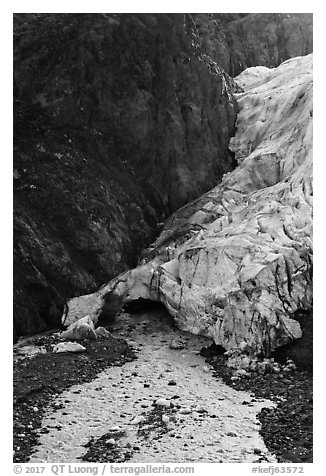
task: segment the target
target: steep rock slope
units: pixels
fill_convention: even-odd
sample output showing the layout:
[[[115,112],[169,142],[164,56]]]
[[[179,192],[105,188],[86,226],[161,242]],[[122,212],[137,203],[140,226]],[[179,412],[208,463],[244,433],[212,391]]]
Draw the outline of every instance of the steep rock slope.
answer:
[[[237,75],[246,68],[258,65],[269,67],[275,67],[289,58],[306,55],[312,52],[313,44],[313,15],[309,13],[262,13],[240,14],[209,14],[209,22],[204,14],[193,14],[193,19],[196,26],[202,47],[227,72],[233,77]]]
[[[293,318],[295,311],[312,308],[312,54],[287,61],[275,69],[260,67],[249,68],[236,79],[245,92],[238,95],[240,110],[237,122],[237,133],[230,144],[240,165],[232,172],[226,174],[221,183],[200,198],[178,210],[167,222],[161,235],[149,249],[138,267],[119,276],[96,293],[70,302],[70,321],[89,313],[95,318],[103,316],[116,297],[123,304],[140,298],[162,301],[179,327],[190,332],[209,336],[228,350],[246,347],[253,352],[268,355],[276,348],[302,335],[299,323]]]
[[[229,137],[233,134],[236,115],[236,104],[231,93],[232,81],[210,57],[202,52],[188,14],[22,14],[15,16],[14,47],[14,143],[14,325],[18,335],[36,332],[59,322],[66,297],[92,291],[122,271],[135,265],[138,252],[156,235],[159,225],[170,213],[218,183],[224,173],[234,167],[233,158],[228,152]]]

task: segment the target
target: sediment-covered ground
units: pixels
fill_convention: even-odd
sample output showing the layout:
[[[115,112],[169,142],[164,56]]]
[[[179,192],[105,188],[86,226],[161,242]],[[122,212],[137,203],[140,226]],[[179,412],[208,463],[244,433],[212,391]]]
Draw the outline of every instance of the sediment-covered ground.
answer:
[[[284,441],[293,438],[293,425],[280,425],[279,406],[283,404],[283,415],[292,420],[302,437],[301,444],[309,444],[301,423],[310,423],[307,412],[302,416],[299,402],[308,397],[310,380],[308,374],[296,372],[291,376],[275,377],[274,386],[268,376],[241,382],[232,382],[221,357],[209,359],[215,370],[199,355],[202,348],[210,345],[211,340],[177,330],[165,309],[153,309],[137,314],[122,314],[114,326],[113,333],[125,339],[128,345],[119,340],[111,339],[88,344],[85,354],[56,355],[50,352],[29,359],[15,358],[15,462],[71,462],[75,461],[112,462],[200,462],[309,461],[312,453],[307,450],[303,456],[285,446]],[[39,338],[38,345],[49,350],[58,337],[53,335]],[[275,447],[275,433],[280,446]]]

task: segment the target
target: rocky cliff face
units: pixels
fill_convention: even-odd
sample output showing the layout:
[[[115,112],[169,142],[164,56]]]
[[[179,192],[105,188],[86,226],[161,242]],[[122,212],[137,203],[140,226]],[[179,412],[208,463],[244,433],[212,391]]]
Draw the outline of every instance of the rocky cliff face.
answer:
[[[246,68],[258,65],[269,67],[275,67],[289,58],[306,55],[312,52],[313,42],[313,15],[308,13],[291,14],[281,13],[254,13],[250,14],[209,14],[210,21],[207,21],[207,15],[194,13],[193,17],[203,49],[208,52],[221,66],[228,73],[233,77],[237,75]]]
[[[312,55],[287,60],[277,68],[255,67],[245,71],[235,79],[244,92],[237,95],[240,111],[237,121],[237,132],[230,145],[239,164],[235,170],[225,175],[221,183],[203,196],[180,209],[168,219],[160,236],[144,255],[139,266],[121,275],[96,293],[70,302],[70,322],[87,313],[97,318],[105,313],[112,302],[127,303],[140,298],[163,302],[181,329],[211,337],[229,351],[245,348],[254,354],[269,355],[275,348],[302,336],[300,325],[294,318],[298,310],[310,310],[312,306]]]
[[[202,48],[189,15],[167,14],[22,14],[15,17],[14,48],[14,138],[14,180],[15,200],[14,223],[14,324],[18,335],[34,332],[58,324],[66,297],[92,291],[122,271],[135,265],[138,253],[155,235],[161,222],[172,212],[218,183],[223,174],[234,167],[233,159],[228,150],[229,140],[233,133],[236,116],[236,104],[232,94],[232,81]]]

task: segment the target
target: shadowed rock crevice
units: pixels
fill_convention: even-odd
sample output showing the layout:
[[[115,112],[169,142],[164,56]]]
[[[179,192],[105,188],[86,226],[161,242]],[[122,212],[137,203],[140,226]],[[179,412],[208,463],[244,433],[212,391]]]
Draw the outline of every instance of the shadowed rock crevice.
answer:
[[[298,309],[292,317],[300,324],[302,331],[302,337],[293,342],[287,344],[276,349],[272,355],[276,360],[282,364],[286,363],[287,359],[291,359],[299,369],[313,371],[313,318],[312,311]]]

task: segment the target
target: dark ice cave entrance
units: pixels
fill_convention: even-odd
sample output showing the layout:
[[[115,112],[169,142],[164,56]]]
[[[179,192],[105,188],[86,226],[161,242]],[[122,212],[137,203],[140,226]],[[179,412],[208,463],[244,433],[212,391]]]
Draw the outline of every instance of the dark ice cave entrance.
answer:
[[[109,325],[114,323],[115,317],[121,310],[127,313],[132,314],[136,314],[147,313],[151,312],[156,314],[159,313],[161,314],[162,318],[167,319],[172,326],[175,326],[173,318],[168,312],[166,308],[163,303],[141,298],[136,299],[128,303],[121,305],[121,298],[116,296],[111,293],[104,297],[105,302],[98,320],[99,325]]]
[[[138,299],[125,304],[123,306],[124,311],[130,313],[134,313],[145,312],[153,310],[161,310],[165,309],[165,306],[160,302],[156,302],[151,300],[140,298],[138,298]]]
[[[301,338],[282,346],[276,349],[271,356],[272,357],[281,364],[285,364],[287,359],[293,360],[297,367],[300,369],[312,371],[313,367],[313,310],[304,310],[300,309],[290,316],[299,322],[302,330],[302,336]]]
[[[123,305],[123,310],[130,314],[154,313],[152,314],[159,315],[160,320],[165,322],[173,328],[177,328],[173,318],[169,313],[163,303],[142,298],[138,298],[138,299]]]

